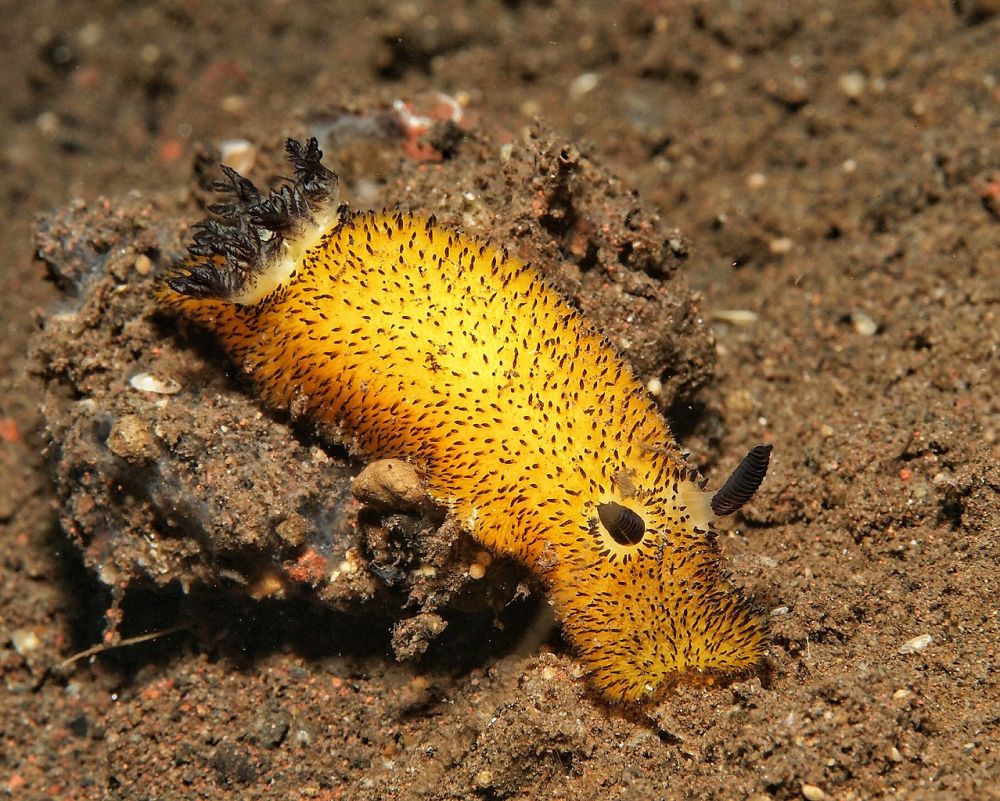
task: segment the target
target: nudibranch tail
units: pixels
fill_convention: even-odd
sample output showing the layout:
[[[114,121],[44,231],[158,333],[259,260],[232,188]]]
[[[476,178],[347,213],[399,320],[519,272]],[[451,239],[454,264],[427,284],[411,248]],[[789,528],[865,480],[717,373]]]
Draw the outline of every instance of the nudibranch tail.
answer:
[[[168,274],[158,294],[162,303],[210,330],[253,380],[266,402],[307,416],[366,456],[404,459],[417,469],[431,498],[448,506],[482,545],[523,561],[546,582],[565,633],[595,686],[611,701],[648,699],[686,671],[741,671],[758,665],[767,650],[767,616],[728,579],[710,526],[715,515],[696,469],[688,463],[641,382],[605,338],[530,267],[501,248],[440,226],[434,219],[397,211],[350,213],[336,207],[336,177],[322,166],[316,142],[303,146],[288,144],[295,182],[266,197],[233,170],[225,171],[226,201],[213,207],[217,217],[198,226],[188,257]],[[716,495],[719,509],[734,507],[763,477],[757,456]]]
[[[177,265],[165,278],[166,284],[176,293],[190,297],[215,298],[246,305],[256,303],[286,281],[304,252],[317,243],[315,236],[308,236],[309,232],[326,231],[338,218],[339,177],[324,166],[317,140],[313,138],[304,146],[294,140],[286,140],[286,150],[295,175],[292,181],[264,196],[252,182],[227,166],[221,166],[225,178],[215,182],[213,188],[227,198],[209,207],[214,216],[197,224],[188,258]]]

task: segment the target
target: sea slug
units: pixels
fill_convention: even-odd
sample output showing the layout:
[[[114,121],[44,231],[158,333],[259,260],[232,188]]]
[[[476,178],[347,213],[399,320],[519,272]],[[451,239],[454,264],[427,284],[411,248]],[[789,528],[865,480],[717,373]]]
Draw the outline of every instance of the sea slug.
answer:
[[[648,699],[684,672],[733,672],[757,666],[766,652],[767,628],[762,610],[728,580],[710,526],[715,516],[734,512],[759,488],[771,448],[763,445],[752,451],[718,494],[707,493],[644,389],[615,349],[529,266],[492,244],[443,228],[435,220],[400,211],[353,212],[338,204],[337,177],[322,164],[318,143],[286,144],[295,179],[265,197],[250,181],[224,166],[226,200],[210,208],[214,216],[198,224],[188,256],[168,271],[157,289],[159,301],[214,333],[226,351],[249,374],[267,404],[306,415],[361,455],[405,459],[417,469],[433,499],[448,506],[480,544],[525,562],[545,581],[565,633],[595,686],[611,701]]]

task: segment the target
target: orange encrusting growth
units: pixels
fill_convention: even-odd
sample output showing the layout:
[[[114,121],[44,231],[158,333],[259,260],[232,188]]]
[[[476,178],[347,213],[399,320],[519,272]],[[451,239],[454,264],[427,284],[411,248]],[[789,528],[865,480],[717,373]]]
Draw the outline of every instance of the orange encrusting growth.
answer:
[[[255,304],[238,305],[221,298],[190,297],[161,286],[160,300],[215,333],[233,359],[245,368],[269,404],[301,413],[334,430],[360,454],[408,459],[420,472],[432,497],[451,508],[478,541],[497,552],[517,557],[541,575],[549,588],[565,632],[601,693],[613,700],[645,699],[682,671],[737,670],[758,664],[765,651],[765,624],[758,608],[726,579],[710,531],[710,515],[695,469],[686,463],[663,419],[628,367],[604,339],[529,267],[494,246],[439,227],[434,221],[399,212],[347,213],[306,250],[286,281]],[[624,505],[640,515],[646,528],[639,544],[619,544],[598,520],[597,505],[611,502]],[[189,272],[191,260],[175,267],[174,276]]]

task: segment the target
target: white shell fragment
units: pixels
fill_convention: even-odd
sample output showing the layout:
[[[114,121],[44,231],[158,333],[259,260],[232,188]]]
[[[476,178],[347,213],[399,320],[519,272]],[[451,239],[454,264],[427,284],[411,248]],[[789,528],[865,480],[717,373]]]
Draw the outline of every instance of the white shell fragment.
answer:
[[[246,139],[233,138],[220,141],[219,146],[222,163],[243,175],[248,174],[253,168],[258,152],[256,146]]]
[[[808,801],[824,801],[828,795],[819,787],[813,784],[803,783],[801,786],[801,791],[804,798]]]
[[[600,76],[592,71],[578,75],[569,85],[569,94],[572,100],[578,100],[596,88],[600,81]]]
[[[909,640],[899,647],[898,653],[904,655],[914,653],[919,653],[925,650],[931,643],[933,639],[930,634],[923,634]]]
[[[141,391],[159,394],[171,395],[180,392],[181,388],[181,384],[172,378],[161,379],[147,372],[141,372],[132,376],[129,383],[132,388]]]
[[[710,312],[710,319],[738,326],[746,326],[755,323],[758,319],[758,314],[752,310],[740,309],[719,309]]]
[[[878,331],[878,324],[873,318],[863,311],[856,310],[851,313],[851,322],[856,332],[864,336],[874,336]]]

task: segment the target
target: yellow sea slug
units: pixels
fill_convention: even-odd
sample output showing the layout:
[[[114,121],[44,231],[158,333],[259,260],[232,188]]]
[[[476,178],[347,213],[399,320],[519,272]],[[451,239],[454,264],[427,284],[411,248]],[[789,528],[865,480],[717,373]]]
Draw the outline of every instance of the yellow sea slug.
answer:
[[[727,580],[711,530],[713,517],[735,511],[758,489],[766,471],[770,447],[755,447],[719,493],[707,494],[642,386],[610,344],[527,265],[491,244],[445,229],[431,219],[400,211],[352,212],[338,205],[336,176],[324,167],[316,140],[302,144],[286,143],[296,180],[266,197],[249,181],[225,166],[227,201],[212,207],[214,217],[199,224],[187,258],[172,268],[157,291],[160,301],[213,332],[231,357],[244,368],[269,404],[307,415],[363,455],[406,459],[417,469],[432,497],[460,518],[477,542],[528,564],[547,585],[564,631],[597,688],[609,700],[643,700],[685,671],[737,671],[759,664],[766,650],[766,623],[759,608]]]

